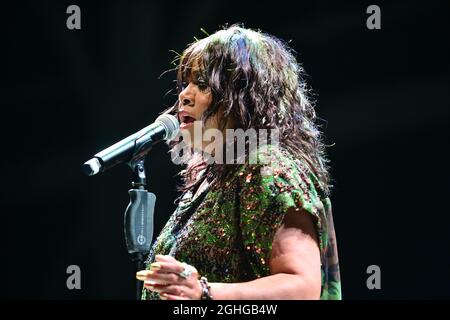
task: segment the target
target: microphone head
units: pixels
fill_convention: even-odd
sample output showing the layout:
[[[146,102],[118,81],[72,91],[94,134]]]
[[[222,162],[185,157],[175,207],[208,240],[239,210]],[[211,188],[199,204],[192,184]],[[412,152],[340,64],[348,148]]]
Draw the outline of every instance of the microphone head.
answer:
[[[89,176],[91,176],[97,174],[100,170],[102,166],[100,162],[97,158],[92,158],[83,164],[82,169],[85,174]]]
[[[178,134],[180,125],[179,122],[175,116],[168,114],[161,114],[154,122],[160,124],[165,127],[165,134],[164,139],[166,140],[170,140],[174,139],[177,135]]]

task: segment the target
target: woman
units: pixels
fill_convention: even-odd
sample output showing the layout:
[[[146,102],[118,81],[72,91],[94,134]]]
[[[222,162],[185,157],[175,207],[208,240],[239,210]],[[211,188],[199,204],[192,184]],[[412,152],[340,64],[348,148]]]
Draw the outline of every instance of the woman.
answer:
[[[302,75],[302,70],[287,45],[275,37],[238,26],[230,26],[192,44],[181,55],[177,71],[179,99],[169,112],[178,114],[184,139],[176,143],[174,149],[182,143],[193,151],[183,172],[183,192],[177,208],[156,240],[149,255],[147,268],[137,273],[137,279],[144,281],[143,299],[341,299],[341,294],[336,242],[329,198],[329,177],[320,133],[314,122],[315,114],[312,103],[308,100],[307,91]],[[258,136],[259,147],[251,148],[246,140],[245,159],[242,163],[242,154],[233,155],[234,163],[209,160],[221,151],[228,152],[243,141],[234,137],[221,144],[218,138],[212,152],[206,152],[207,144],[195,131],[194,122],[201,125],[202,130],[217,129],[224,134],[232,129],[277,131],[278,139],[268,142]],[[256,163],[248,161],[252,155],[258,159]]]

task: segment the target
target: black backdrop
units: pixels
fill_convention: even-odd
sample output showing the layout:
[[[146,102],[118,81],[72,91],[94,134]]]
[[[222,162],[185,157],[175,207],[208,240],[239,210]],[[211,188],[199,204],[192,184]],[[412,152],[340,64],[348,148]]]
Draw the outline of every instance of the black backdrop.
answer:
[[[449,193],[448,178],[449,73],[448,8],[444,1],[291,1],[185,1],[22,1],[2,3],[2,96],[1,235],[2,298],[134,299],[134,267],[128,256],[123,237],[123,212],[128,202],[130,171],[123,165],[96,177],[83,176],[79,167],[94,153],[150,123],[164,107],[172,103],[176,97],[164,94],[172,87],[173,73],[158,78],[161,73],[171,67],[172,49],[181,52],[194,36],[203,37],[200,27],[211,33],[225,23],[243,22],[248,27],[257,28],[290,41],[309,75],[308,80],[317,95],[317,112],[323,121],[333,167],[334,187],[332,197],[341,263],[344,299],[408,298],[450,298],[448,273],[450,269],[447,197]],[[159,230],[174,208],[177,167],[171,163],[166,146],[160,145],[153,149],[147,161],[149,189],[157,194],[155,229]],[[368,30],[366,9],[371,3],[381,6],[382,30]],[[81,267],[81,290],[67,290],[66,285],[66,267],[74,264]],[[72,3],[81,7],[81,30],[67,30],[66,9]],[[368,290],[366,268],[374,264],[381,268],[381,290]]]

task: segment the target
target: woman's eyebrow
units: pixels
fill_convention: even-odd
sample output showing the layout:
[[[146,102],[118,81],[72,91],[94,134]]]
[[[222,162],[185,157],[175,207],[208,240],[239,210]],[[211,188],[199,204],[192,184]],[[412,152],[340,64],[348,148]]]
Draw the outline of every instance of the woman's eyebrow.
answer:
[[[195,66],[185,66],[182,76],[182,81],[196,81],[200,78],[204,78],[205,76],[204,70],[199,69],[198,66],[194,65]]]
[[[203,73],[199,71],[195,71],[193,72],[186,72],[183,77],[183,81],[190,81],[188,82],[195,81],[193,82],[200,80],[198,79],[203,78]]]
[[[193,79],[197,80],[201,78],[205,78],[205,72],[202,70],[198,70],[198,68],[195,72],[194,70],[191,75]]]

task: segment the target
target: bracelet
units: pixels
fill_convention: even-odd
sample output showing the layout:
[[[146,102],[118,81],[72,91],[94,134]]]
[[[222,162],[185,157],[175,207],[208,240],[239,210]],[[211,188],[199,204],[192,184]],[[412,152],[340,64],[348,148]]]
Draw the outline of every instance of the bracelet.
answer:
[[[203,300],[213,300],[213,298],[210,292],[210,286],[206,277],[201,277],[200,279],[200,283],[202,287],[202,294],[200,299]]]

